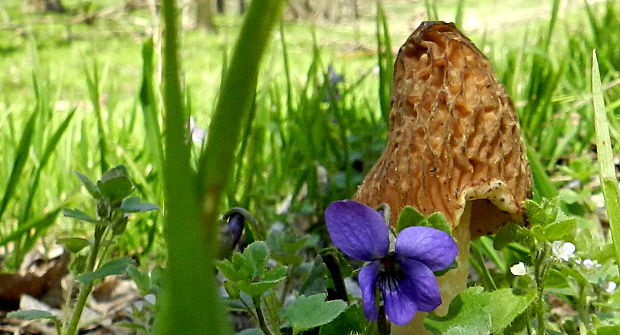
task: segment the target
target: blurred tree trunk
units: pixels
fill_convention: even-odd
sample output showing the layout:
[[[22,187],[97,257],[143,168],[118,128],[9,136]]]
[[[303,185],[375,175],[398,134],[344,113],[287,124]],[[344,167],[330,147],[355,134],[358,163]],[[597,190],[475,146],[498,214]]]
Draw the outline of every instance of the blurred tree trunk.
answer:
[[[216,1],[217,7],[217,11],[219,14],[223,14],[225,11],[225,1],[223,0],[218,0]]]
[[[217,32],[216,27],[214,23],[214,16],[215,8],[213,0],[195,0],[196,8],[195,24],[196,28],[203,28],[210,32]]]
[[[59,13],[63,13],[67,11],[66,10],[62,4],[61,0],[45,0],[45,5],[46,11],[50,11]]]
[[[358,19],[360,17],[359,0],[289,0],[285,16],[294,20],[310,20],[314,19],[332,23],[337,23],[346,20]]]

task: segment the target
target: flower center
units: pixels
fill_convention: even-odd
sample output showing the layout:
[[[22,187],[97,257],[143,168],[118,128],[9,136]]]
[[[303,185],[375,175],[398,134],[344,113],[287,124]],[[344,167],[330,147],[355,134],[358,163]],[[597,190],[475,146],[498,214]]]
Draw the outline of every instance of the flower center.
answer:
[[[399,283],[404,277],[404,272],[401,265],[398,261],[394,252],[390,252],[388,255],[380,260],[380,264],[378,278],[378,285],[385,290],[393,291],[397,288]]]

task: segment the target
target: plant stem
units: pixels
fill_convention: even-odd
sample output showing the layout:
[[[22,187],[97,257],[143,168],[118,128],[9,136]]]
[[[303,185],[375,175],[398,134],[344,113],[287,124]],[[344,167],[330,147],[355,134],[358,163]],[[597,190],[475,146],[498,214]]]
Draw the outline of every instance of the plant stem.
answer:
[[[336,294],[334,300],[340,299],[348,303],[349,302],[344,281],[338,264],[332,254],[328,254],[322,256],[323,261],[328,269],[333,283],[335,288]]]
[[[67,335],[73,335],[76,333],[79,323],[81,315],[85,306],[86,301],[93,287],[93,283],[92,282],[88,284],[82,284],[80,287],[80,292],[67,329],[64,334]],[[95,229],[95,236],[94,243],[89,255],[87,266],[85,272],[90,272],[94,271],[97,257],[101,243],[101,241],[106,229],[106,225],[98,225]]]
[[[262,310],[260,306],[260,302],[259,301],[256,307],[256,313],[260,328],[264,335],[272,335],[271,331],[270,330],[265,321],[265,319]]]
[[[535,304],[535,308],[537,316],[538,325],[537,334],[541,335],[545,334],[545,317],[544,284],[544,280],[548,267],[547,257],[548,253],[548,243],[542,243],[541,249],[537,252],[534,263],[535,267],[535,279],[537,290],[537,299]]]
[[[577,311],[579,318],[580,322],[579,323],[579,327],[580,333],[587,333],[587,326],[590,322],[589,316],[587,312],[586,299],[586,286],[581,284],[579,286],[579,293],[577,305]]]
[[[378,334],[381,335],[390,335],[390,324],[387,320],[384,307],[382,304],[379,308],[378,318],[377,322]]]

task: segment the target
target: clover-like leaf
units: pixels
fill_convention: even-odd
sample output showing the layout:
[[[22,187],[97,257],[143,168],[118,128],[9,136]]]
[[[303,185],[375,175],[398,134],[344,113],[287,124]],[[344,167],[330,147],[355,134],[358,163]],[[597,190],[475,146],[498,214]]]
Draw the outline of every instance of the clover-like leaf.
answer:
[[[121,202],[120,209],[124,212],[129,213],[146,212],[160,209],[159,206],[153,204],[147,203],[142,203],[138,197],[128,197]]]
[[[98,200],[102,198],[101,194],[98,188],[95,183],[94,183],[87,177],[79,172],[75,171],[74,172],[76,175],[80,180],[87,190],[92,197]]]
[[[77,280],[84,284],[89,284],[98,279],[104,278],[110,275],[119,274],[124,274],[127,270],[129,266],[133,261],[129,258],[120,258],[114,259],[105,264],[95,271],[82,274],[76,277]]]
[[[99,221],[86,213],[78,209],[64,209],[62,214],[66,217],[69,217],[84,221],[95,223]]]
[[[121,200],[131,193],[133,189],[126,167],[122,165],[120,165],[107,171],[97,183],[97,186],[101,194],[112,202]]]
[[[25,320],[47,319],[54,320],[58,317],[47,311],[39,310],[22,310],[13,312],[7,314],[7,317]]]
[[[91,241],[83,238],[73,237],[68,237],[64,238],[58,238],[57,240],[57,244],[60,244],[64,246],[68,250],[72,253],[77,253],[83,249],[91,244]]]

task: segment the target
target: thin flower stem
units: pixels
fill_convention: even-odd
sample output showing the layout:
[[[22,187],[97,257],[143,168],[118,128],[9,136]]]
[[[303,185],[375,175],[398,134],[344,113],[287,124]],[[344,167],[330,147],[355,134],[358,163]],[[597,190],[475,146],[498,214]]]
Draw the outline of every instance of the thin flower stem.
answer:
[[[330,273],[334,286],[336,290],[336,295],[333,299],[339,299],[343,300],[348,303],[349,302],[343,278],[339,267],[337,262],[332,254],[328,254],[321,256],[324,262]]]
[[[577,306],[577,311],[579,318],[580,322],[579,323],[579,327],[580,333],[587,332],[587,326],[590,322],[589,316],[587,312],[586,301],[586,287],[583,285],[579,285],[579,294]]]
[[[528,322],[526,324],[527,334],[529,335],[533,335],[531,324],[532,323]],[[527,313],[527,320],[531,320],[531,308],[528,308]]]
[[[88,284],[82,284],[80,287],[80,292],[67,329],[64,334],[67,335],[73,335],[76,333],[79,323],[81,315],[85,306],[86,301],[91,292],[94,284],[92,282]],[[102,239],[107,227],[104,225],[98,225],[95,229],[95,236],[94,243],[89,255],[87,266],[85,272],[92,272],[94,270]]]
[[[545,318],[544,283],[544,281],[549,265],[547,260],[548,252],[548,244],[543,242],[541,249],[537,253],[535,259],[535,279],[537,290],[537,300],[535,304],[535,311],[537,315],[537,319],[538,325],[537,334],[541,335],[545,334],[546,329]]]
[[[390,324],[386,317],[385,310],[383,305],[382,304],[379,308],[378,318],[377,322],[378,330],[378,334],[381,335],[389,335],[390,333]]]
[[[272,335],[272,333],[265,321],[265,319],[262,310],[260,306],[260,302],[259,302],[256,307],[256,313],[260,328],[264,335]]]
[[[284,306],[285,301],[288,293],[288,291],[290,288],[291,283],[292,279],[293,276],[287,276],[285,280],[282,292],[280,297],[279,302],[281,306]]]
[[[267,295],[264,299],[266,310],[265,317],[266,315],[266,322],[271,325],[271,329],[272,335],[281,335],[280,326],[281,322],[279,318],[278,313],[282,304],[279,304],[278,298],[274,292],[270,293],[272,294]]]

